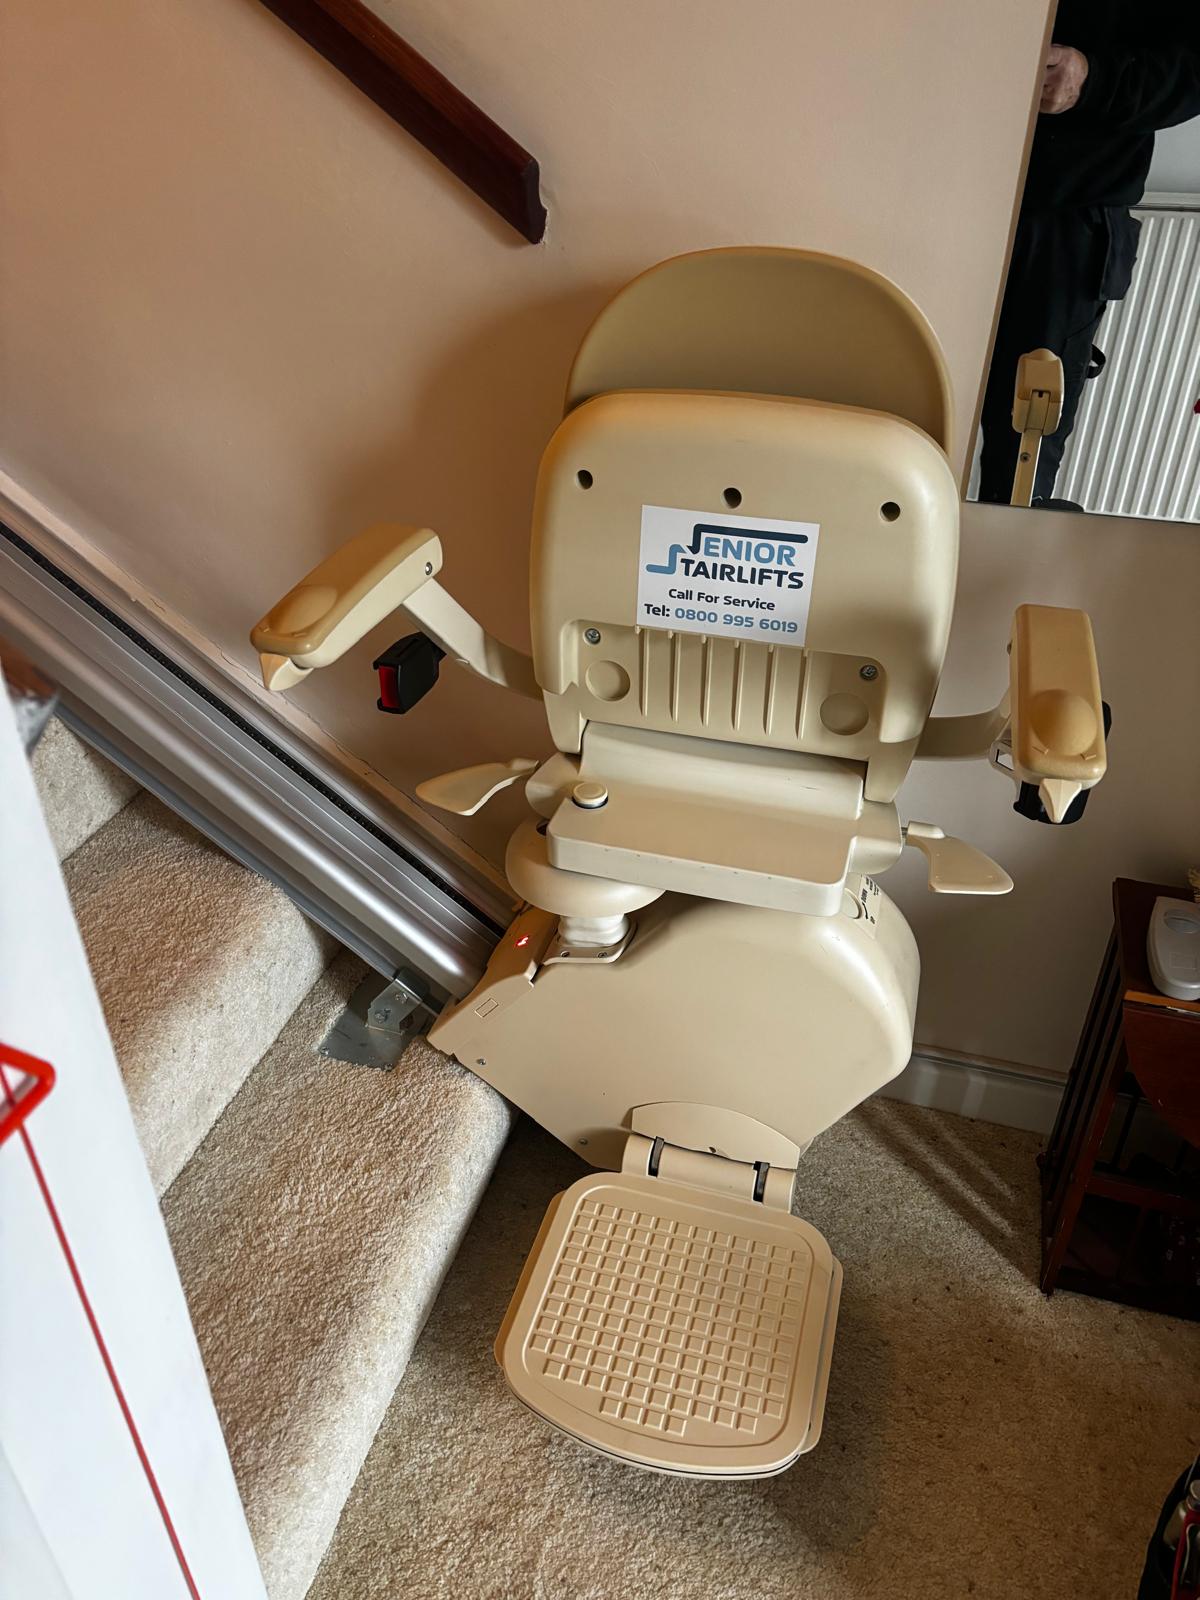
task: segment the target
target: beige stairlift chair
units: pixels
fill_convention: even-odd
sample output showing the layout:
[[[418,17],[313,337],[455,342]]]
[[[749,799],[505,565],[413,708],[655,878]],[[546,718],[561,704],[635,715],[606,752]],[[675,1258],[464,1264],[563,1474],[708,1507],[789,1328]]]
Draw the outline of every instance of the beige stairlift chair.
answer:
[[[1012,887],[999,865],[929,822],[900,822],[895,797],[914,758],[989,757],[1037,794],[1054,822],[1105,772],[1105,747],[1091,627],[1083,613],[1023,605],[1014,620],[1007,691],[997,707],[970,717],[930,718],[954,606],[959,494],[947,460],[949,391],[940,349],[922,315],[885,279],[841,260],[796,251],[740,248],[668,260],[623,289],[586,335],[569,379],[565,417],[546,447],[537,484],[531,571],[532,658],[492,639],[437,583],[442,545],[429,529],[392,525],[370,529],[319,566],[252,630],[268,686],[284,689],[336,658],[393,610],[405,611],[434,651],[544,704],[554,753],[434,777],[417,790],[428,803],[469,816],[505,785],[523,782],[531,813],[508,843],[506,873],[521,906],[476,989],[440,1017],[429,1037],[527,1111],[597,1169],[552,1202],[498,1337],[497,1355],[516,1396],[554,1425],[609,1455],[660,1471],[733,1478],[778,1473],[818,1441],[842,1276],[825,1238],[791,1211],[797,1167],[810,1141],[903,1069],[910,1056],[920,962],[910,928],[876,881],[908,844],[925,854],[932,891],[992,895]],[[404,670],[381,704],[404,704]]]

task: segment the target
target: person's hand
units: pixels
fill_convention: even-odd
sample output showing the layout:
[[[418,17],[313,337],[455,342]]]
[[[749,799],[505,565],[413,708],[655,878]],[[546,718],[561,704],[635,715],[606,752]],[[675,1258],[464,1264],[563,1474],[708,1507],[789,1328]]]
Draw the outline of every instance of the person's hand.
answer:
[[[1042,114],[1059,114],[1071,109],[1079,99],[1089,71],[1087,56],[1075,48],[1053,43],[1050,48],[1046,66],[1039,109]]]

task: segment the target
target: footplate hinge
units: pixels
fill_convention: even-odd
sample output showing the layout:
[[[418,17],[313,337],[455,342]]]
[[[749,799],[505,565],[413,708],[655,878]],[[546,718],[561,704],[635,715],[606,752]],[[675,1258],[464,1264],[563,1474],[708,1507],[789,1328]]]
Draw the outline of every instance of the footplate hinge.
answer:
[[[629,1135],[623,1148],[622,1171],[650,1177],[692,1188],[759,1202],[770,1208],[787,1212],[791,1210],[796,1174],[795,1169],[769,1165],[766,1161],[745,1162],[673,1145],[661,1138],[650,1138],[636,1133]]]

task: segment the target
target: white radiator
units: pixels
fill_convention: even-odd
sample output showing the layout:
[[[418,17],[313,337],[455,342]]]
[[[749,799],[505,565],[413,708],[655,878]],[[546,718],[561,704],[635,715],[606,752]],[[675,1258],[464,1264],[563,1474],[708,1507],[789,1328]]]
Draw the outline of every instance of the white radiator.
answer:
[[[1148,206],[1133,213],[1143,222],[1132,286],[1125,300],[1110,303],[1095,341],[1108,357],[1101,376],[1087,383],[1055,487],[1054,496],[1081,504],[1089,512],[1184,521],[1200,521],[1200,418],[1193,409],[1200,396],[1200,197],[1173,195],[1169,206],[1147,196]]]

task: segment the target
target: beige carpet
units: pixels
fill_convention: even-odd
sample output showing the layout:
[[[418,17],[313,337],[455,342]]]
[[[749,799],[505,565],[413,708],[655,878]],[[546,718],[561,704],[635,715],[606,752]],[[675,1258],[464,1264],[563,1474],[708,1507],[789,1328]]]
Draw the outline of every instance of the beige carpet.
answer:
[[[344,1065],[317,1055],[317,1047],[366,971],[344,951],[326,972],[337,947],[276,888],[236,863],[52,720],[35,759],[36,777],[105,1012],[151,1175],[164,1196],[163,1208],[270,1600],[302,1600],[511,1126],[512,1110],[493,1090],[418,1039],[391,1073]]]
[[[346,1003],[365,969],[346,953],[317,982],[163,1201],[167,1224],[271,1600],[302,1600],[322,1555],[511,1125],[510,1108],[491,1088],[418,1039],[392,1072],[345,1065],[315,1054],[317,1045]]]
[[[72,733],[57,717],[50,718],[32,755],[32,766],[45,818],[60,860],[65,860],[140,792],[137,784]]]
[[[228,857],[150,795],[142,792],[69,856],[64,874],[151,1174],[160,1195],[173,1180],[333,956],[337,945],[278,889]]]
[[[1038,1227],[1034,1137],[892,1103],[874,1102],[818,1141],[805,1163],[801,1211],[827,1234],[847,1271],[824,1436],[817,1450],[780,1478],[742,1485],[673,1480],[618,1466],[552,1433],[509,1397],[489,1345],[548,1199],[583,1170],[570,1154],[525,1121],[508,1147],[348,1503],[308,1600],[447,1596],[451,1600],[861,1600],[928,1600],[971,1595],[977,1600],[1133,1600],[1147,1538],[1167,1488],[1200,1443],[1200,1327],[1063,1294],[1047,1302],[1033,1284]]]

